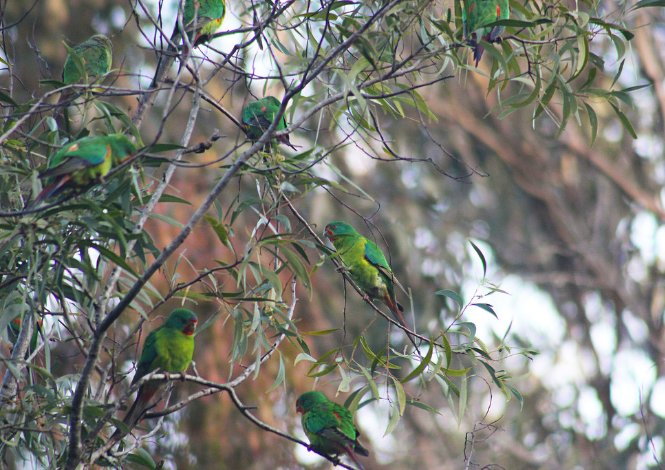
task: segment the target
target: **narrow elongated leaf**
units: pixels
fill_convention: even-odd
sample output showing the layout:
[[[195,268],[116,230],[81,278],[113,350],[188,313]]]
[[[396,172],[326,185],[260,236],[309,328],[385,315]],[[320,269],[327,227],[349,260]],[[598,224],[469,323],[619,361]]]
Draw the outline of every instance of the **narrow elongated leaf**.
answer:
[[[402,383],[405,383],[416,377],[421,375],[422,373],[430,363],[433,353],[434,348],[431,343],[430,346],[425,356],[414,370],[401,380]]]
[[[630,134],[635,140],[638,137],[632,125],[632,124],[628,118],[617,106],[612,103],[610,103],[613,109],[620,120],[623,126]]]
[[[665,0],[640,0],[631,8],[635,10],[637,9],[651,7],[665,7]]]
[[[483,269],[483,277],[487,276],[486,275],[487,267],[487,263],[485,257],[480,249],[473,241],[469,241],[469,242],[481,261]]]
[[[399,380],[394,377],[392,377],[395,390],[397,398],[399,410],[399,415],[402,416],[404,412],[406,405],[406,395],[403,387]]]
[[[498,317],[492,305],[487,303],[473,303],[472,305],[480,308],[486,311],[491,314],[496,318],[498,319]]]
[[[462,419],[465,413],[468,401],[467,402],[468,394],[468,377],[462,377],[460,385],[460,392],[458,406],[458,425],[461,424]]]
[[[464,302],[461,296],[461,295],[454,291],[448,289],[444,289],[436,292],[435,291],[435,295],[442,296],[449,298],[459,305],[461,308],[464,304]]]
[[[586,109],[589,122],[591,129],[591,144],[594,143],[597,136],[598,126],[598,121],[597,116],[593,108],[588,104],[584,103]]]
[[[141,448],[138,448],[128,455],[126,460],[131,463],[153,470],[157,468],[157,466],[155,462],[149,453],[145,449]]]

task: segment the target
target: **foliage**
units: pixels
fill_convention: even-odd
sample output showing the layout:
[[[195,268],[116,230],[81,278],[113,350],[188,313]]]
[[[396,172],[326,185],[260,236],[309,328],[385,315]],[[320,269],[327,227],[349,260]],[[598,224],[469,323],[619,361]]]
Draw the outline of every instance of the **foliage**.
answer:
[[[408,299],[422,341],[421,354],[409,350],[406,335],[378,337],[373,327],[356,328],[337,321],[332,328],[311,331],[301,327],[297,293],[310,298],[320,294],[319,269],[331,263],[339,268],[324,283],[335,291],[351,285],[362,296],[316,228],[306,202],[327,193],[348,219],[375,201],[337,156],[349,153],[386,164],[422,165],[440,175],[441,184],[456,183],[442,162],[405,156],[386,128],[395,122],[413,120],[425,126],[439,119],[421,91],[458,77],[482,76],[498,100],[495,115],[509,120],[515,111],[528,109],[535,124],[550,118],[561,132],[575,124],[589,129],[589,141],[597,139],[600,121],[595,109],[607,102],[629,134],[636,132],[623,110],[636,87],[623,89],[618,86],[632,33],[617,20],[600,14],[595,4],[582,3],[577,10],[560,3],[511,3],[512,18],[501,22],[506,29],[502,43],[485,45],[487,69],[474,67],[461,34],[460,6],[425,0],[227,3],[240,24],[225,23],[208,47],[179,49],[177,74],[159,84],[165,93],[145,89],[137,64],[124,63],[116,53],[113,72],[94,81],[67,85],[48,76],[25,93],[20,57],[6,56],[2,100],[5,116],[0,137],[1,218],[0,223],[0,332],[17,314],[23,317],[21,333],[5,365],[0,453],[4,460],[30,460],[46,467],[73,468],[80,464],[157,466],[144,444],[160,428],[161,420],[146,434],[120,444],[109,438],[132,391],[122,384],[132,371],[127,362],[136,347],[136,338],[165,303],[177,303],[212,311],[198,333],[221,323],[232,339],[229,370],[247,366],[224,382],[188,375],[182,379],[203,387],[149,417],[162,418],[208,395],[224,392],[253,424],[301,444],[290,434],[257,421],[235,390],[250,378],[270,376],[269,392],[287,383],[290,368],[307,363],[306,382],[332,382],[353,411],[380,400],[390,407],[385,433],[394,432],[411,406],[436,414],[438,406],[420,398],[430,391],[444,398],[461,423],[467,411],[471,383],[477,381],[522,404],[523,399],[502,362],[513,346],[478,336],[471,312],[500,316],[489,301],[502,290],[487,279],[487,259],[477,244],[469,244],[470,259],[483,266],[475,295],[465,299],[459,285],[442,284],[428,294],[438,310],[420,313],[421,298]],[[96,186],[71,191],[34,208],[28,204],[40,188],[39,172],[58,147],[86,135],[115,132],[131,134],[142,149]],[[286,131],[273,124],[255,143],[243,138],[239,119],[219,97],[248,93],[283,96],[275,123],[285,116],[290,124]],[[176,5],[164,5],[161,12],[140,1],[122,9],[130,20],[120,33],[133,48],[150,38],[149,48],[159,51]],[[199,265],[181,248],[187,237],[198,232],[215,234],[214,247],[225,256]],[[211,175],[203,198],[193,201],[171,190],[171,183],[201,168]],[[39,349],[23,359],[36,318],[45,320]],[[606,48],[611,44],[620,65],[610,84],[604,78]],[[224,135],[207,130],[206,118],[212,114],[225,118]],[[18,29],[32,16],[14,8],[7,23]],[[276,144],[274,137],[289,134],[300,147],[294,152]],[[391,316],[368,300],[363,310],[372,311],[397,327]],[[463,177],[479,174],[472,165],[456,160]],[[188,206],[186,221],[168,215],[173,207]],[[126,113],[128,95],[139,99],[137,108]],[[166,241],[159,235],[170,227],[176,233]],[[265,369],[269,360],[278,363],[276,373]],[[197,157],[210,149],[215,159]],[[515,348],[527,358],[535,351]],[[62,364],[53,357],[76,358]],[[154,282],[161,271],[167,281]]]

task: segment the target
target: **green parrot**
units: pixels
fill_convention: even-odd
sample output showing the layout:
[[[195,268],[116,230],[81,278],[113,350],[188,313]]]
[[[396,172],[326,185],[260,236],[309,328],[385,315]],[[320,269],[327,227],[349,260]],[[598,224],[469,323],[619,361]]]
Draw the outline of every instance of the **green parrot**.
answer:
[[[368,456],[370,452],[358,442],[359,432],[354,424],[352,415],[348,409],[328,399],[323,393],[316,391],[310,391],[302,394],[296,401],[296,411],[301,414],[302,427],[310,442],[311,448],[321,453],[336,456],[345,452],[361,470],[365,467],[357,459],[356,454]]]
[[[131,386],[135,384],[143,377],[154,371],[162,371],[168,373],[178,373],[185,372],[192,362],[194,350],[194,336],[198,320],[195,314],[190,310],[183,308],[179,308],[172,311],[164,324],[151,332],[146,338]],[[157,381],[148,381],[139,388],[136,399],[123,421],[129,428],[133,427],[142,417],[146,411],[156,405],[155,396],[163,385]]]
[[[242,129],[250,140],[255,142],[259,139],[272,123],[281,105],[280,101],[276,98],[272,96],[267,96],[247,104],[242,111]],[[277,131],[285,130],[288,126],[285,118],[283,115],[275,129]],[[288,134],[277,137],[278,141],[291,147],[295,148],[290,142]]]
[[[382,251],[376,244],[359,233],[350,224],[340,221],[332,221],[325,228],[325,233],[334,246],[341,260],[348,270],[351,277],[358,286],[371,298],[383,301],[391,311],[400,325],[409,328],[403,315],[403,307],[396,301],[395,292],[395,284],[402,288],[397,280]],[[409,334],[408,336],[412,343],[417,347],[414,339]]]
[[[63,82],[68,85],[74,84],[80,82],[84,77],[83,72],[78,66],[77,61],[73,58],[72,53],[81,61],[88,79],[91,79],[103,76],[110,71],[112,64],[112,44],[109,38],[100,34],[92,36],[81,43],[73,47],[65,62],[63,72]]]
[[[12,346],[17,342],[20,331],[22,322],[22,317],[17,315],[7,326],[7,330],[8,338],[12,345]],[[41,318],[38,318],[35,323],[35,327],[32,335],[28,349],[26,351],[26,358],[36,349],[39,333],[41,329],[43,322]]]
[[[496,26],[488,27],[484,26],[499,20],[509,19],[510,13],[509,0],[464,0],[464,8],[462,12],[462,17],[464,37],[473,48],[475,64],[477,66],[482,56],[484,49],[478,42],[481,39],[491,43],[496,42],[505,29],[503,26]]]
[[[102,180],[108,174],[112,167],[137,152],[136,146],[124,134],[110,134],[103,136],[88,136],[70,143],[51,156],[46,170],[38,176],[43,179],[49,178],[52,180],[43,189],[32,203],[33,206],[39,202],[55,195],[68,187],[84,187],[96,181]]]
[[[226,13],[226,5],[224,0],[184,0],[183,19],[184,31],[193,47],[196,47],[210,40],[210,36],[220,27]],[[157,83],[167,71],[175,57],[177,48],[182,36],[177,20],[170,38],[170,43],[166,52],[161,55],[150,88],[155,88]]]

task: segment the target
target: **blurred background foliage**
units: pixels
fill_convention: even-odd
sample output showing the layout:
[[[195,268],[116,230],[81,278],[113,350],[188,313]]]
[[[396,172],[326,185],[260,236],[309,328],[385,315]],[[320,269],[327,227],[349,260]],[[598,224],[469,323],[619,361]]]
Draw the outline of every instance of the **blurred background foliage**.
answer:
[[[201,153],[188,153],[170,176],[157,159],[115,175],[104,185],[43,213],[0,218],[0,332],[17,314],[45,318],[41,348],[18,383],[22,405],[4,413],[2,455],[8,468],[63,467],[66,458],[72,395],[93,340],[101,300],[114,265],[123,272],[107,303],[110,310],[177,234],[248,145],[237,124],[241,109],[252,98],[296,88],[312,65],[375,18],[379,20],[328,64],[288,102],[287,121],[297,125],[290,139],[299,149],[253,154],[217,198],[213,207],[108,332],[84,412],[84,438],[122,394],[142,337],[173,307],[185,303],[201,317],[195,362],[201,376],[222,384],[242,374],[286,331],[276,353],[235,389],[260,420],[290,434],[303,437],[294,405],[297,395],[314,387],[356,407],[366,390],[356,421],[372,453],[365,468],[504,468],[508,469],[659,468],[665,454],[664,289],[663,129],[665,112],[663,6],[658,0],[630,6],[622,2],[513,2],[504,41],[489,47],[477,69],[462,43],[459,2],[401,1],[379,16],[383,2],[231,2],[219,37],[196,52],[197,82],[184,69],[179,87],[169,80],[138,123],[130,121],[153,74],[160,42],[145,11],[157,17],[159,5],[112,0],[39,0],[2,3],[2,106],[4,117],[0,176],[2,212],[20,211],[36,185],[36,171],[53,148],[85,127],[99,133],[118,129],[141,137],[141,144],[203,145]],[[391,419],[401,406],[396,382],[379,370],[370,380],[360,372],[392,346],[391,356],[403,352],[407,337],[370,309],[336,270],[316,240],[329,220],[347,220],[383,247],[397,275],[413,294],[401,297],[420,334],[464,346],[470,335],[488,356],[462,346],[446,368],[467,373],[433,374],[431,366],[404,385],[409,402],[399,422]],[[250,424],[223,392],[195,400],[163,421],[166,438],[144,438],[145,460],[109,460],[115,466],[149,466],[163,459],[167,468],[321,468],[331,465],[300,446]],[[108,34],[114,45],[114,71],[99,89],[72,106],[72,135],[54,121],[60,107],[55,93],[36,109],[30,107],[57,87],[68,44],[76,44],[95,33]],[[141,230],[133,230],[146,202],[166,177],[168,187]],[[285,3],[289,7],[256,38],[257,25]],[[172,404],[202,387],[187,382],[175,388]],[[414,357],[394,360],[403,379],[419,362]],[[165,32],[171,31],[176,5],[161,7]],[[462,317],[456,297],[493,306],[464,308]],[[173,159],[175,147],[152,147],[152,154]],[[297,280],[295,312],[288,318],[293,275]],[[181,141],[192,115],[197,118],[190,138]],[[13,368],[7,339],[3,363]],[[193,105],[196,87],[205,100]],[[315,38],[323,38],[318,59]],[[102,446],[103,433],[90,446]]]

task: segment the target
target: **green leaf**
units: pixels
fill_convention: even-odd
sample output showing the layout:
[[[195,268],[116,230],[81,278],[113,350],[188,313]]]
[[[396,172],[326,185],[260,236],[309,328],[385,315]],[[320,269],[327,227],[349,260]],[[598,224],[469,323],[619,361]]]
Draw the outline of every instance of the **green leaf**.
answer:
[[[637,139],[637,135],[630,121],[626,115],[614,104],[610,102],[610,106],[611,105],[616,114],[619,118],[623,126],[630,134],[634,139]]]
[[[650,7],[665,7],[665,0],[639,0],[632,8],[633,10]]]
[[[410,400],[406,403],[410,406],[413,406],[424,410],[431,414],[441,415],[441,413],[435,408],[420,401],[416,400]]]
[[[376,383],[373,379],[369,370],[361,365],[358,365],[360,371],[365,377],[372,393],[372,397],[376,400],[380,397],[378,387]]]
[[[483,277],[486,277],[487,265],[486,260],[482,252],[478,246],[472,241],[469,241],[469,242],[481,261],[483,269]]]
[[[80,243],[83,246],[87,246],[96,250],[100,255],[123,269],[134,276],[138,277],[138,276],[125,260],[112,251],[107,248],[87,240],[81,240]]]
[[[178,144],[170,143],[164,143],[160,144],[155,144],[147,148],[141,150],[150,153],[157,153],[170,151],[175,150],[181,150],[187,148]]]
[[[434,349],[433,345],[430,342],[430,347],[425,356],[415,369],[400,381],[403,383],[405,383],[418,376],[424,371],[426,367],[430,364]]]
[[[458,413],[458,425],[461,424],[462,419],[465,413],[467,405],[468,391],[468,377],[462,377],[460,385],[460,389]]]
[[[348,409],[353,413],[355,413],[359,407],[359,403],[363,398],[365,394],[369,391],[370,387],[368,386],[364,386],[358,389],[357,389],[351,393],[344,403],[344,407]],[[373,401],[372,398],[366,402]]]
[[[399,380],[393,376],[392,379],[394,386],[397,398],[399,411],[399,415],[402,416],[405,410],[406,404],[406,395],[403,387]]]
[[[285,375],[285,367],[283,358],[281,354],[279,354],[279,365],[278,372],[275,379],[273,383],[267,392],[271,392],[281,385],[284,381]]]
[[[311,285],[309,275],[306,268],[296,253],[290,249],[284,247],[281,252],[287,260],[291,270],[309,290]]]
[[[394,408],[391,408],[389,412],[389,422],[385,432],[384,431],[384,436],[386,436],[390,434],[396,427],[399,421],[400,417],[399,413],[394,410]]]
[[[453,332],[467,336],[471,340],[475,340],[476,330],[476,325],[471,322],[460,322],[455,325],[458,329]]]
[[[448,339],[446,335],[442,334],[441,336],[444,348],[446,359],[446,367],[450,367],[452,360],[452,348]]]
[[[591,128],[591,144],[594,143],[597,136],[598,126],[598,121],[596,113],[590,105],[586,103],[584,103]]]
[[[5,93],[0,91],[0,101],[8,103],[13,106],[15,107],[19,105],[10,97],[10,96]]]
[[[296,357],[294,361],[294,365],[297,365],[300,361],[317,362],[315,361],[317,360],[310,355],[305,353],[301,353],[296,356]]]
[[[486,311],[491,314],[496,318],[498,319],[498,317],[491,304],[485,303],[474,303],[470,305],[472,305],[480,308]]]
[[[334,332],[339,331],[339,328],[331,328],[333,329],[318,330],[306,332],[300,332],[301,335],[314,336],[322,336],[330,334]]]
[[[451,369],[443,368],[442,370],[445,374],[447,376],[459,377],[463,377],[467,375],[472,369],[470,366],[469,368],[459,369]]]
[[[156,469],[157,465],[150,455],[145,449],[141,448],[137,448],[136,450],[127,456],[126,461],[152,470]]]
[[[464,302],[461,296],[461,295],[454,291],[448,289],[445,289],[435,292],[435,295],[439,296],[443,296],[449,298],[455,302],[461,307],[464,305]]]
[[[580,75],[588,62],[589,56],[589,45],[588,38],[586,34],[578,34],[577,38],[578,52],[577,62],[577,66],[575,71],[569,80],[570,81],[574,79]]]
[[[184,228],[184,225],[182,223],[171,217],[163,214],[153,212],[148,215],[152,218],[162,221],[168,224],[176,227],[180,229]]]
[[[190,205],[192,204],[190,202],[186,200],[170,194],[162,194],[159,200],[160,203],[176,203]]]
[[[215,233],[222,244],[230,248],[230,245],[228,235],[228,231],[223,223],[214,217],[210,215],[206,214],[204,218],[208,223]]]
[[[520,411],[522,411],[524,402],[524,399],[522,395],[517,389],[512,386],[508,385],[507,387],[512,394],[518,401],[520,404]]]

